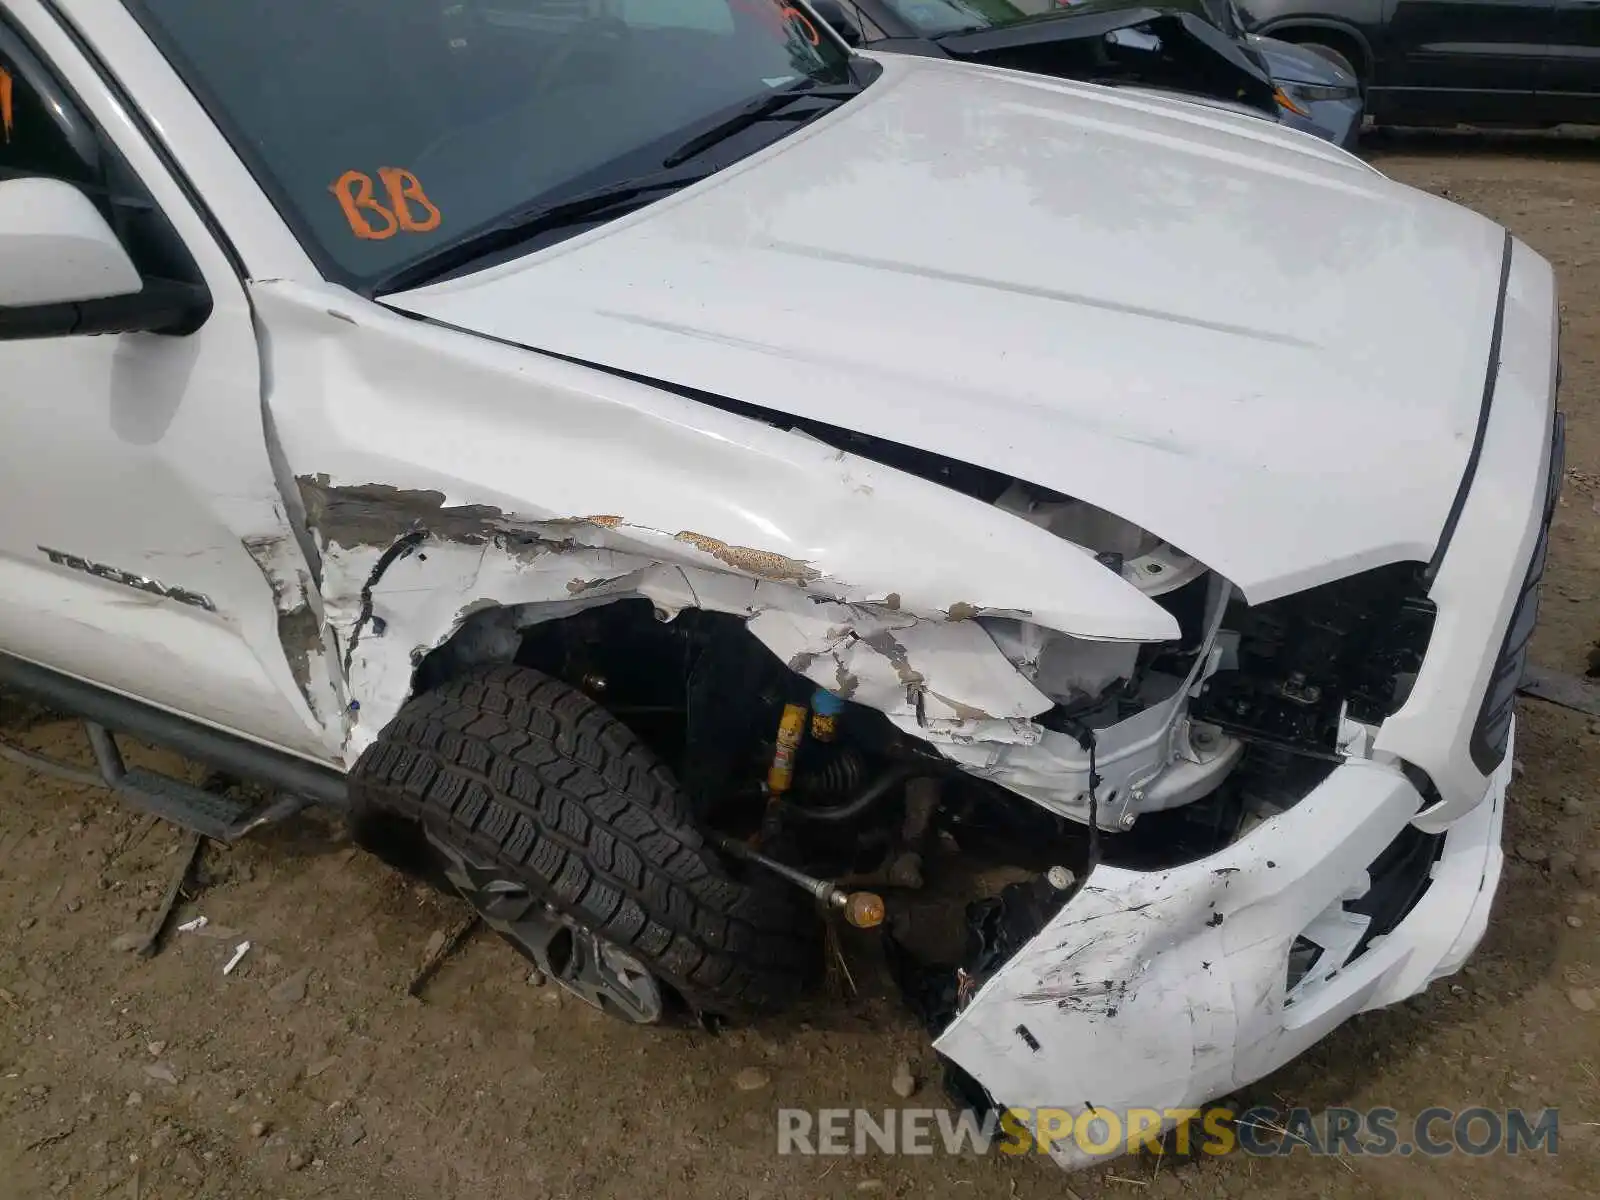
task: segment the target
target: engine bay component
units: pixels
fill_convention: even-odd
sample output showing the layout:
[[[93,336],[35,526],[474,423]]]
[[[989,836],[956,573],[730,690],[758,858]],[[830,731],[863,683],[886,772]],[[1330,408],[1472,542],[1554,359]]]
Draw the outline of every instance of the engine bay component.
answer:
[[[1273,745],[1334,761],[1344,758],[1342,730],[1348,722],[1374,728],[1404,705],[1426,652],[1435,616],[1422,563],[1401,563],[1381,568],[1251,608],[1236,599],[1231,603],[1215,652],[1219,664],[1190,711],[1196,719],[1208,722],[1227,735],[1260,745]]]
[[[774,750],[767,777],[767,788],[772,797],[780,797],[789,790],[793,783],[795,757],[801,745],[806,724],[806,710],[804,706],[791,703],[785,705],[779,723]]]
[[[837,733],[837,718],[844,708],[844,700],[831,691],[820,688],[813,693],[812,700],[811,735],[817,742],[830,743],[834,741]]]
[[[1014,480],[993,502],[996,507],[1014,514],[1078,546],[1092,550],[1102,562],[1146,594],[1154,596],[1175,590],[1204,574],[1205,565],[1134,524],[1098,506]]]

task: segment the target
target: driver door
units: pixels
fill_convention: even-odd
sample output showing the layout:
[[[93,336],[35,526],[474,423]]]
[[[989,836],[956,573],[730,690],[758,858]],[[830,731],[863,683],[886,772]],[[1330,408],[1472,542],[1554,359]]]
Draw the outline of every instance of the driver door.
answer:
[[[1555,22],[1556,0],[1395,0],[1388,26],[1388,56],[1394,63],[1392,79],[1399,88],[1408,111],[1455,121],[1513,121],[1537,119],[1536,92],[1550,56]]]
[[[202,299],[192,331],[68,336],[15,296],[33,286],[14,267],[25,259],[27,229],[0,229],[0,275],[9,275],[8,306],[0,315],[0,651],[283,750],[326,760],[338,755],[339,704],[323,654],[320,611],[305,585],[311,574],[281,502],[263,427],[259,358],[251,315],[240,281],[216,239],[67,34],[34,0],[0,3],[0,181],[61,179],[91,198],[143,279],[133,306],[180,288]]]
[[[1600,122],[1600,0],[1556,0],[1555,29],[1549,64],[1540,82],[1541,113],[1546,120],[1579,123]]]

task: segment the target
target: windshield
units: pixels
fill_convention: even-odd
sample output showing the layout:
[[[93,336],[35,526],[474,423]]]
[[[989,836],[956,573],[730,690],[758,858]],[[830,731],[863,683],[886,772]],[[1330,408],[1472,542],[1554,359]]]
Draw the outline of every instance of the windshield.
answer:
[[[1185,11],[1200,15],[1226,29],[1230,28],[1226,21],[1232,0],[883,0],[894,13],[924,37],[939,37],[953,33],[997,28],[1041,17],[1153,8],[1165,11]]]
[[[127,0],[329,276],[356,287],[380,278],[510,211],[661,169],[663,156],[709,122],[778,89],[850,82],[849,52],[817,21],[781,0],[227,0]],[[791,120],[761,125],[705,154],[709,168],[750,152],[796,126]]]
[[[1035,0],[1030,6],[1032,13],[1007,0],[885,0],[895,13],[924,36],[935,37],[955,32],[996,27],[1024,19],[1040,11],[1047,11],[1048,6]]]

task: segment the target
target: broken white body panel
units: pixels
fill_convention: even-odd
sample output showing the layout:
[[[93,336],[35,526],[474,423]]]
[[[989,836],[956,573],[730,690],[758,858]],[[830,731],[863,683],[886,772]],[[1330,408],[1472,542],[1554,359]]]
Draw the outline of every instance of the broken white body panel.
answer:
[[[608,470],[568,472],[566,513],[549,512],[521,480],[548,481],[585,457],[567,441],[564,421],[508,453],[500,389],[511,399],[526,385],[490,365],[518,362],[516,349],[403,326],[382,311],[339,310],[354,320],[326,320],[326,297],[275,284],[258,292],[264,321],[311,323],[324,341],[312,374],[299,381],[290,360],[273,363],[285,396],[339,395],[339,410],[365,430],[346,464],[317,452],[349,481],[396,477],[446,498],[442,509],[491,506],[475,519],[500,536],[437,540],[392,564],[365,597],[386,630],[357,641],[348,680],[363,704],[354,737],[381,725],[408,693],[413,650],[433,644],[476,604],[504,605],[513,623],[552,619],[627,596],[647,597],[665,618],[691,606],[748,616],[750,630],[797,672],[879,710],[968,768],[1080,820],[1086,763],[1078,744],[1031,722],[1049,700],[1001,654],[1008,638],[950,610],[1046,612],[1056,628],[1137,638],[1132,622],[1153,616],[1141,592],[1083,554],[1050,554],[1036,525],[997,519],[997,510],[865,460],[622,380],[559,364],[541,401],[547,414],[570,400],[553,381],[570,371],[617,411],[604,421]],[[1510,250],[1500,369],[1471,488],[1432,591],[1439,612],[1429,653],[1406,705],[1381,727],[1355,732],[1346,762],[1296,806],[1260,825],[1222,852],[1176,869],[1148,873],[1101,866],[1047,928],[990,980],[935,1044],[1009,1106],[1188,1108],[1276,1069],[1353,1014],[1401,999],[1457,968],[1481,938],[1502,864],[1499,843],[1510,752],[1490,779],[1475,770],[1465,746],[1540,530],[1540,501],[1550,466],[1555,300],[1548,266],[1518,244]],[[1184,714],[1195,679],[1115,730],[1129,746],[1160,749],[1138,760],[1147,778],[1119,772],[1116,737],[1103,740],[1103,824],[1114,829],[1130,814],[1166,806],[1160,788],[1208,790],[1206,766],[1225,773],[1240,749],[1231,738],[1194,740]],[[1368,866],[1410,825],[1446,835],[1425,896],[1397,927],[1350,958],[1365,924],[1342,909],[1369,889]],[[435,384],[425,372],[440,356],[405,354],[418,339],[433,339],[472,360],[471,403],[439,415],[427,429],[428,461],[397,469]],[[349,598],[329,613],[346,646],[361,619],[361,590],[384,546],[342,546],[336,523],[325,523],[324,588]],[[939,546],[1002,547],[980,593],[945,580],[964,568]],[[1323,948],[1315,970],[1290,988],[1285,965],[1297,937]],[[1398,760],[1425,765],[1441,793],[1430,809]],[[286,429],[337,425],[332,405],[318,417],[282,417]],[[387,463],[370,460],[389,446],[384,429],[406,432]],[[1051,573],[1084,568],[1097,591]],[[1081,1161],[1072,1142],[1054,1148],[1067,1166]],[[690,426],[666,418],[695,412]]]
[[[1368,866],[1412,822],[1422,798],[1398,770],[1372,762],[1347,763],[1292,809],[1261,824],[1221,853],[1175,869],[1147,873],[1101,866],[1057,917],[997,972],[934,1044],[1010,1107],[1101,1111],[1119,1123],[1104,1133],[1051,1141],[1049,1151],[1061,1164],[1075,1168],[1097,1159],[1084,1147],[1127,1145],[1125,1124],[1129,1110],[1188,1111],[1278,1069],[1356,1013],[1400,1001],[1460,967],[1483,936],[1503,861],[1500,842],[1509,756],[1475,809],[1449,829],[1425,896],[1398,926],[1350,959],[1350,946],[1319,932],[1319,922],[1345,929],[1343,902],[1366,892]],[[1290,991],[1285,968],[1296,937],[1327,942],[1312,971]]]
[[[1554,289],[1548,265],[1518,244],[1509,265],[1501,351],[1474,478],[1430,593],[1439,611],[1426,660],[1406,704],[1375,732],[1359,731],[1346,743],[1348,759],[1294,806],[1256,826],[1222,851],[1174,869],[1144,872],[1101,866],[1047,927],[993,976],[935,1044],[1007,1105],[1126,1113],[1130,1107],[1186,1110],[1264,1076],[1359,1012],[1397,1002],[1458,969],[1482,939],[1503,862],[1500,840],[1515,737],[1488,779],[1475,768],[1469,747],[1480,704],[1541,539],[1554,493],[1551,398],[1556,386]],[[1368,869],[1407,828],[1442,836],[1421,897],[1394,928],[1360,946],[1367,919],[1346,909],[1373,886]],[[1321,950],[1308,971],[1291,985],[1287,965],[1298,938]],[[1049,1147],[1063,1165],[1082,1165],[1090,1158],[1074,1139]],[[1438,794],[1426,800],[1403,766],[1424,763]]]
[[[1211,792],[1241,758],[1240,741],[1190,721],[1189,705],[1219,664],[1215,632],[1235,592],[1255,606],[1390,563],[1433,560],[1434,633],[1407,702],[1379,726],[1354,728],[1326,781],[1216,855],[1155,873],[1100,866],[1056,917],[985,985],[937,1043],[1006,1105],[1186,1106],[1272,1070],[1354,1012],[1398,999],[1457,966],[1480,936],[1497,877],[1506,764],[1480,769],[1471,746],[1539,544],[1552,450],[1556,309],[1549,265],[1480,216],[1392,182],[1324,143],[1202,106],[931,60],[890,56],[863,95],[699,184],[553,247],[438,286],[373,301],[323,279],[195,99],[115,2],[64,3],[233,244],[231,258],[73,40],[35,0],[7,3],[123,147],[203,267],[218,313],[183,358],[151,336],[4,347],[2,431],[30,450],[7,470],[19,503],[63,473],[97,479],[99,501],[41,510],[38,527],[73,563],[40,557],[31,525],[1,538],[0,648],[301,756],[349,767],[408,700],[420,659],[469,626],[486,658],[509,657],[521,629],[625,598],[646,598],[665,620],[690,607],[736,615],[790,670],[877,712],[966,769],[1071,819],[1089,819],[1090,760],[1083,744],[1037,720],[1065,694],[1118,676],[1132,650],[1180,635],[1161,589],[1210,572],[1201,654],[1096,740],[1100,825],[1109,831]],[[1004,495],[993,504],[765,421],[763,415],[804,419],[972,465],[1079,501],[1133,538],[1113,562],[1073,537],[1090,518]],[[1408,827],[1445,837],[1426,895],[1395,929],[1355,957],[1342,905],[1362,895],[1372,861]],[[1319,968],[1289,992],[1285,961],[1297,937],[1323,947]],[[1386,252],[1352,256],[1335,229]]]

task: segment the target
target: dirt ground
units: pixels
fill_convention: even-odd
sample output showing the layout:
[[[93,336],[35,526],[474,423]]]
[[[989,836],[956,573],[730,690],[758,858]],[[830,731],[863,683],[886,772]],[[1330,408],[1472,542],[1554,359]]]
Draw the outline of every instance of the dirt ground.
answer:
[[[1594,1196],[1600,1168],[1600,886],[1584,856],[1600,853],[1600,723],[1538,703],[1525,703],[1507,837],[1511,857],[1487,941],[1466,972],[1406,1004],[1353,1022],[1293,1065],[1245,1091],[1244,1100],[1279,1105],[1386,1105],[1412,1115],[1430,1106],[1560,1106],[1560,1153],[1480,1158],[1210,1159],[1178,1165],[1132,1158],[1070,1177],[1039,1157],[779,1157],[775,1109],[896,1105],[890,1077],[905,1058],[924,1082],[915,1103],[939,1103],[926,1042],[894,1002],[873,994],[812,1000],[779,1025],[720,1033],[628,1029],[529,981],[519,958],[489,935],[473,937],[415,1000],[405,989],[431,938],[461,917],[460,903],[413,885],[352,849],[336,824],[310,817],[235,847],[206,849],[199,892],[180,912],[210,919],[202,934],[175,933],[158,957],[140,959],[117,940],[147,922],[177,861],[180,833],[85,791],[0,762],[0,1197],[183,1198],[617,1196],[813,1197],[946,1195],[966,1198],[1159,1196],[1432,1197]],[[1600,146],[1584,138],[1388,136],[1372,152],[1385,171],[1501,220],[1556,264],[1563,292],[1568,468],[1534,657],[1548,667],[1581,674],[1600,620]],[[0,702],[5,735],[53,753],[86,758],[74,727]],[[243,939],[252,947],[230,976],[222,966]],[[760,1071],[765,1086],[739,1090],[746,1069]]]

